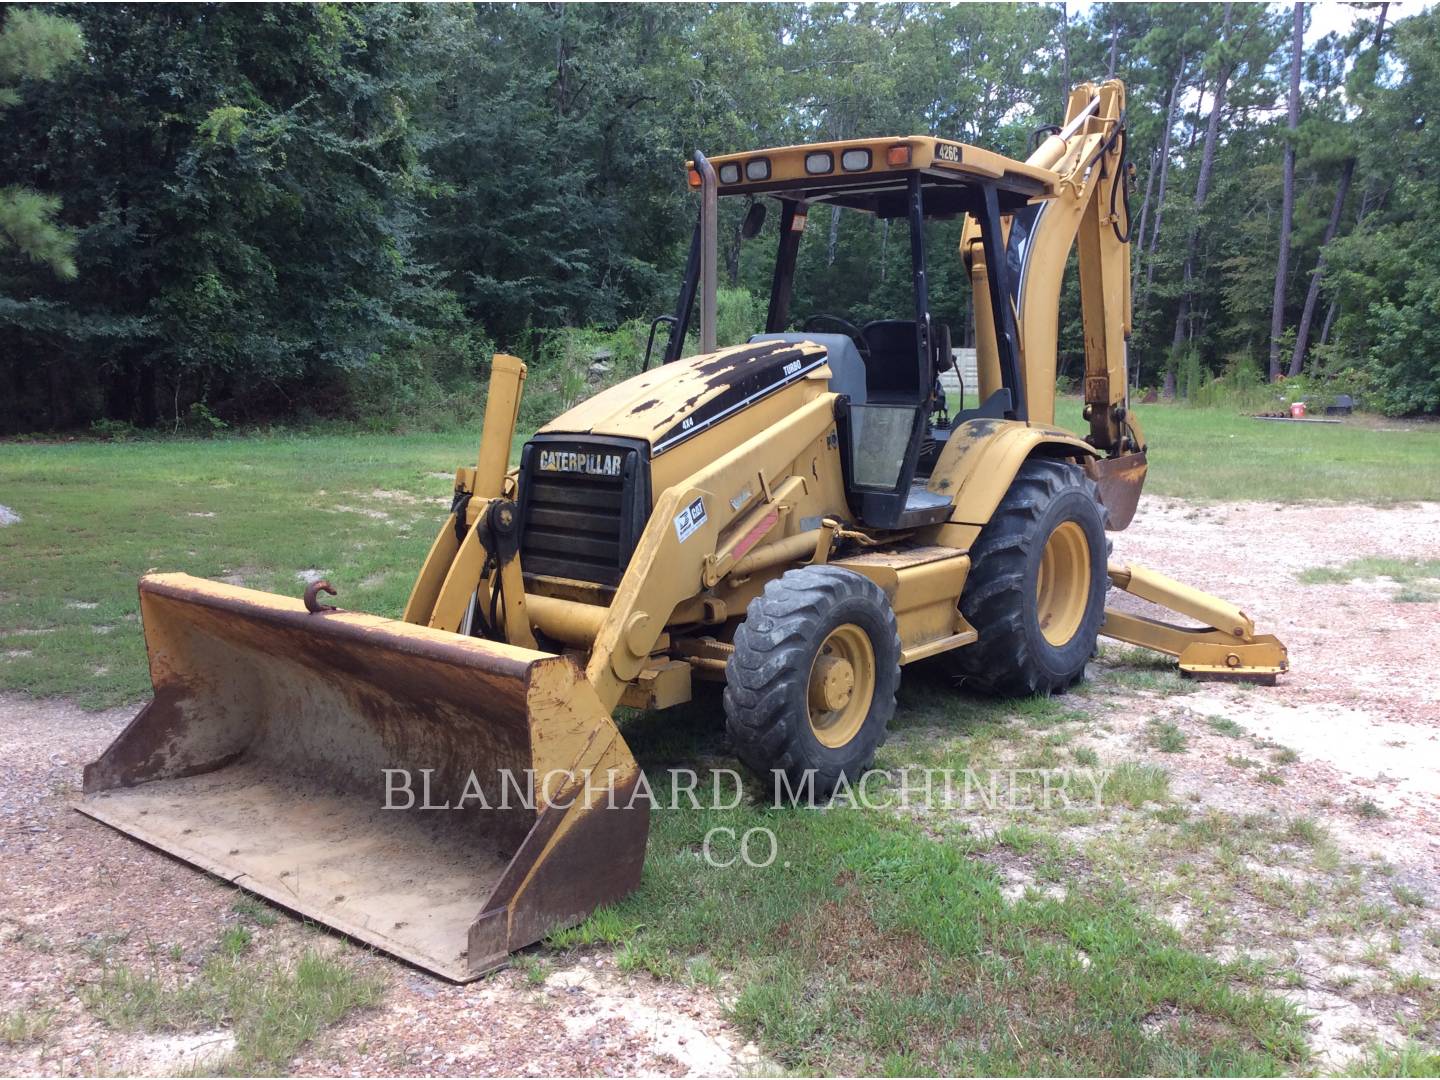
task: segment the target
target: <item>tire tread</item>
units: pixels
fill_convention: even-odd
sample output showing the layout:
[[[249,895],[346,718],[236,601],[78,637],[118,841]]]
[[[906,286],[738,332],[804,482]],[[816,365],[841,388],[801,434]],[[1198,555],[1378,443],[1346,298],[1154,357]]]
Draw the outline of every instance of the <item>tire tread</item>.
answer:
[[[814,637],[828,612],[847,600],[862,599],[879,612],[888,643],[876,643],[876,698],[871,715],[878,706],[886,723],[894,711],[899,675],[899,637],[895,616],[884,593],[866,577],[840,567],[821,565],[794,569],[767,583],[761,595],[752,600],[734,636],[734,651],[728,661],[723,698],[727,729],[740,760],[762,776],[775,769],[784,771],[792,782],[799,782],[807,768],[814,768],[817,795],[828,793],[844,775],[868,768],[885,737],[885,725],[867,722],[852,744],[856,748],[850,759],[842,763],[812,761],[800,727],[810,722],[794,708],[798,681],[808,682],[810,651],[819,646]],[[880,670],[886,651],[895,659],[890,671]],[[798,687],[802,703],[806,686]]]

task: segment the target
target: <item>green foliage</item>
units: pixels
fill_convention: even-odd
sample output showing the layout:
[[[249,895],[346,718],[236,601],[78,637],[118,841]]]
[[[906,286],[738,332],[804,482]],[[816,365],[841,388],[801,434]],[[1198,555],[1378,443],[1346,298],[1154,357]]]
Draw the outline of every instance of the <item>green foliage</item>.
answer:
[[[1368,179],[1363,207],[1368,213],[1349,235],[1335,241],[1328,291],[1342,311],[1336,325],[1336,347],[1326,358],[1332,366],[1355,366],[1373,388],[1375,405],[1393,414],[1440,411],[1440,248],[1434,241],[1440,233],[1440,210],[1427,176],[1440,166],[1440,131],[1428,121],[1440,107],[1440,12],[1430,10],[1396,24],[1393,45],[1396,65],[1403,74],[1389,86],[1382,84],[1368,94],[1370,128],[1386,134],[1366,142],[1361,162]]]
[[[677,980],[699,968],[726,972],[734,1020],[782,1071],[807,1075],[1272,1074],[1296,1069],[1306,1057],[1302,1024],[1282,999],[1237,986],[1233,971],[1182,947],[1173,929],[1146,916],[1131,893],[1096,874],[1069,875],[1062,900],[1033,891],[1011,901],[1002,894],[1003,878],[964,842],[938,844],[908,819],[858,808],[781,811],[747,800],[732,811],[678,809],[655,812],[640,890],[546,943],[559,949],[599,940],[614,945],[619,966]],[[668,714],[638,716],[624,731],[646,769],[667,759],[678,738],[689,758],[706,755],[709,725]],[[728,859],[734,848],[713,838],[713,828],[772,830],[778,857],[770,866],[717,866],[696,854],[703,849]],[[1013,822],[995,838],[1016,856],[1047,862],[1067,854],[1053,835]],[[662,724],[668,735],[661,751],[654,736]]]
[[[1352,560],[1341,566],[1314,567],[1301,570],[1296,579],[1305,584],[1347,584],[1356,580],[1371,580],[1384,579],[1401,587],[1391,596],[1395,601],[1409,603],[1427,603],[1440,600],[1440,559],[1367,558]]]
[[[56,222],[60,206],[59,198],[24,188],[12,186],[0,190],[0,251],[10,249],[32,262],[45,266],[60,279],[72,279],[78,274],[74,257],[76,239],[73,233]]]
[[[1204,408],[1227,407],[1247,411],[1259,411],[1275,406],[1277,391],[1266,383],[1260,365],[1247,353],[1232,353],[1226,360],[1226,365],[1222,374],[1195,387],[1188,396],[1189,404]]]
[[[26,80],[47,81],[55,78],[65,68],[80,58],[84,47],[84,40],[78,25],[68,19],[37,8],[10,8],[0,29],[0,108],[8,108],[20,104],[22,97],[17,85]]]
[[[1198,349],[1192,345],[1178,349],[1174,362],[1176,383],[1179,396],[1187,400],[1192,400],[1200,393],[1206,379],[1206,371]]]
[[[247,121],[251,114],[251,110],[238,106],[227,106],[215,108],[198,126],[198,135],[213,144],[217,143],[234,148],[247,133],[248,127]]]
[[[1188,738],[1183,730],[1172,721],[1160,720],[1151,720],[1147,726],[1147,738],[1151,747],[1163,753],[1185,753],[1188,747]]]
[[[80,57],[85,43],[77,23],[36,8],[11,8],[0,28],[0,115],[23,102],[22,84],[54,79]],[[76,277],[75,235],[57,221],[60,209],[60,197],[13,185],[0,189],[0,256],[11,251],[29,262],[42,266],[64,281]]]
[[[1433,1077],[1440,1073],[1440,1053],[1423,1043],[1411,1040],[1397,1050],[1381,1045],[1373,1045],[1365,1055],[1350,1064],[1343,1075],[1355,1077]]]
[[[764,311],[750,292],[744,289],[732,289],[720,288],[717,294],[716,330],[717,342],[720,347],[747,342],[751,336],[762,331],[764,327]]]
[[[440,25],[403,8],[275,8],[259,18],[234,8],[74,8],[86,44],[87,62],[62,81],[27,86],[27,108],[6,111],[0,166],[12,174],[25,163],[44,160],[47,191],[61,193],[64,222],[79,233],[75,257],[83,285],[63,286],[14,261],[0,260],[0,329],[10,346],[0,364],[11,393],[0,407],[0,429],[68,426],[98,418],[182,428],[195,401],[226,423],[277,414],[343,415],[359,402],[369,411],[429,394],[427,354],[467,335],[463,311],[436,284],[414,249],[420,194],[427,184],[414,106],[434,85],[430,62]]]
[[[0,1045],[11,1047],[23,1046],[43,1039],[52,1027],[55,1017],[55,1010],[48,1008],[31,1007],[17,1008],[0,1013]]]
[[[1127,82],[1136,288],[1130,358],[1145,385],[1168,373],[1187,402],[1250,409],[1270,401],[1250,369],[1267,348],[1285,129],[1275,72],[1285,58],[1287,13],[1260,5],[1232,5],[1226,46],[1219,46],[1223,5],[1096,4],[1072,18],[1044,5],[524,5],[225,8],[107,5],[7,9],[0,32],[0,376],[0,433],[84,427],[97,419],[175,431],[294,418],[362,418],[381,427],[473,417],[490,351],[501,347],[531,360],[550,406],[593,387],[589,357],[603,337],[625,371],[650,318],[672,308],[696,213],[681,167],[689,153],[913,132],[942,134],[1024,157],[1033,127],[1058,120],[1070,80],[1110,69]],[[1440,12],[1427,10],[1388,26],[1377,48],[1370,12],[1351,35],[1312,42],[1305,56],[1293,251],[1284,294],[1287,347],[1319,259],[1339,176],[1354,176],[1310,330],[1304,383],[1284,387],[1309,399],[1346,391],[1387,412],[1440,411],[1440,212],[1428,188],[1439,168]],[[800,247],[791,324],[825,311],[860,323],[913,310],[905,224],[814,206]],[[740,239],[745,203],[721,205],[719,340],[742,341],[765,317],[779,214],[751,242]],[[960,219],[928,224],[930,307],[962,346],[973,340],[968,277],[956,254]],[[1210,193],[1198,210],[1194,203],[1214,78],[1230,73]],[[1074,275],[1061,290],[1060,376],[1074,378],[1085,353]],[[1175,331],[1187,261],[1191,269],[1191,316]],[[1153,154],[1170,132],[1163,202]]]
[[[233,927],[194,978],[183,983],[125,966],[107,967],[98,981],[82,988],[81,1001],[109,1027],[123,1031],[172,1032],[208,1030],[223,1024],[234,1032],[235,1049],[215,1067],[216,1074],[237,1076],[274,1074],[288,1063],[306,1042],[352,1011],[375,1004],[382,994],[382,983],[350,965],[307,949],[290,966],[256,960],[248,956],[249,932],[236,935]]]

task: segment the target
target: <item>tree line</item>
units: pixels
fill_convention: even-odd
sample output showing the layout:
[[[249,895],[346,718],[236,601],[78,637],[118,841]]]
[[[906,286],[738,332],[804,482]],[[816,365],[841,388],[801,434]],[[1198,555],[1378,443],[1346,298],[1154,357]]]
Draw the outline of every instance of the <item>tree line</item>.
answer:
[[[1440,204],[1432,197],[1440,142],[1440,11],[1361,3],[1349,33],[1315,36],[1308,5],[1225,4],[955,5],[905,4],[321,6],[120,5],[7,6],[0,38],[0,433],[61,430],[107,423],[183,427],[384,413],[477,394],[494,348],[537,357],[563,328],[635,325],[672,307],[695,215],[682,164],[696,146],[710,152],[851,137],[930,132],[1026,157],[1035,129],[1058,120],[1071,83],[1117,76],[1127,83],[1135,321],[1130,353],[1139,384],[1181,394],[1288,379],[1319,392],[1350,392],[1388,413],[1440,412]],[[874,317],[908,309],[908,246],[881,220],[813,213],[801,257],[794,311],[833,310]],[[767,295],[775,229],[742,243],[743,205],[724,206],[720,258],[740,327],[754,317],[743,297]],[[932,301],[962,339],[968,332],[968,286],[955,251],[959,222],[931,225]],[[1064,293],[1061,368],[1073,376],[1083,359],[1074,281]]]

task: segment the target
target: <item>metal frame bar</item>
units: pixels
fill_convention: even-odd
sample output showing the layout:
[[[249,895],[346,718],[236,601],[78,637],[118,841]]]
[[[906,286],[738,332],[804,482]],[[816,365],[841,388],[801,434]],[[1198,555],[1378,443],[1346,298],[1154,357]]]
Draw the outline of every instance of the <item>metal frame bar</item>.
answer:
[[[700,219],[697,215],[689,252],[668,340],[662,359],[662,364],[667,364],[680,358],[699,282]]]
[[[925,245],[923,191],[920,173],[913,173],[910,178],[907,195],[917,342],[918,384],[922,410],[928,419],[928,409],[924,408],[928,398],[933,392],[933,374],[930,370],[931,327]]]
[[[988,279],[990,298],[1003,386],[1011,391],[1013,419],[1028,420],[1028,409],[1024,384],[1021,374],[1017,334],[1013,309],[1010,300],[1009,276],[996,189],[993,184],[982,184],[984,207],[980,229]]]
[[[716,349],[716,314],[718,279],[718,182],[714,169],[701,151],[697,149],[694,155],[695,167],[701,178],[701,208],[699,234],[700,246],[700,351],[706,354]]]
[[[776,259],[766,323],[766,333],[784,332],[793,295],[793,281],[798,251],[807,217],[803,203],[790,199],[782,199],[782,213]]]

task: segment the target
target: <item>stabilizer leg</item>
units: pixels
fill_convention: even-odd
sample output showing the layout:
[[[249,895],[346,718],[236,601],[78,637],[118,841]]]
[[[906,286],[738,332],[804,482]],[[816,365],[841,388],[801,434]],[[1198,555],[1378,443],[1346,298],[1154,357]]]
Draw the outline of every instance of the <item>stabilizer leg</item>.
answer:
[[[1144,616],[1107,609],[1100,634],[1179,658],[1180,671],[1197,677],[1246,679],[1273,685],[1277,676],[1288,671],[1287,648],[1273,635],[1256,635],[1251,619],[1235,605],[1143,567],[1111,564],[1108,571],[1111,581],[1118,588],[1204,624],[1199,627],[1179,626]]]

